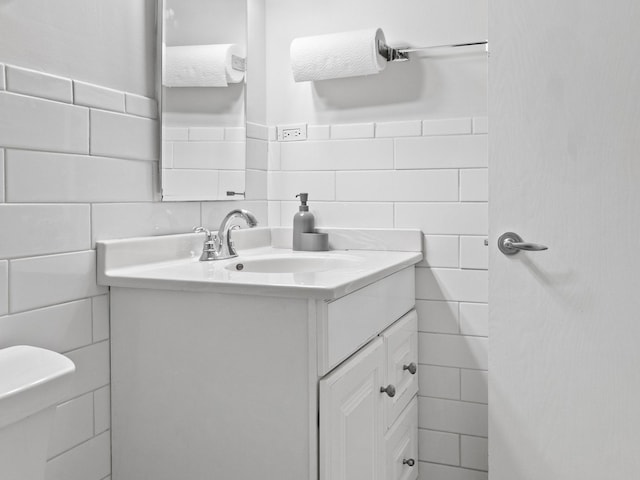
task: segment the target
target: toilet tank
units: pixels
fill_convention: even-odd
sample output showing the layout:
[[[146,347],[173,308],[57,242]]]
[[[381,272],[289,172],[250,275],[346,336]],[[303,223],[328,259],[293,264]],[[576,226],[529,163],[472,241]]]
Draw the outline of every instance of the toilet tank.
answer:
[[[75,366],[71,360],[60,354],[42,348],[27,346],[15,346],[0,350],[0,480],[43,480],[46,463],[46,457],[51,428],[57,404],[67,397]]]

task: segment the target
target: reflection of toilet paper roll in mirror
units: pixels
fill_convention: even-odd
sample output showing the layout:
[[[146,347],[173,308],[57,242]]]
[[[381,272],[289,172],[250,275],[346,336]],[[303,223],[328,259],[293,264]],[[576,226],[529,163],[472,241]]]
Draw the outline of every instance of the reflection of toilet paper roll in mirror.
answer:
[[[226,87],[230,84],[242,82],[244,78],[244,52],[238,44],[220,44],[212,45],[173,46],[166,47],[163,65],[163,85],[169,87]]]
[[[368,29],[364,30],[297,38],[291,43],[290,52],[293,75],[296,82],[321,80],[377,74],[385,69],[387,60],[379,54],[379,44],[386,44],[385,37],[381,29]]]

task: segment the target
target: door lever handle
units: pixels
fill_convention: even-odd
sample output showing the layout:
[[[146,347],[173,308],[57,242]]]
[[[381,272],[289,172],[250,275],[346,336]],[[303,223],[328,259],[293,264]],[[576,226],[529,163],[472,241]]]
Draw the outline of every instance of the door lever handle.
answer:
[[[524,242],[520,236],[513,232],[506,232],[498,238],[498,247],[501,252],[506,255],[512,255],[517,254],[520,250],[533,251],[539,251],[548,250],[547,246],[539,244]]]

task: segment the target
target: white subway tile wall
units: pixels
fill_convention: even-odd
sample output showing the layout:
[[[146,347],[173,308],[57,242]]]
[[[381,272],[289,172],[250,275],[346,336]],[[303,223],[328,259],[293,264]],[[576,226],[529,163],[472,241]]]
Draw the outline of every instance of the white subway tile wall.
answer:
[[[0,66],[0,226],[0,348],[18,344],[31,344],[66,354],[76,363],[77,371],[70,393],[58,409],[50,445],[46,480],[108,480],[110,475],[109,297],[107,288],[96,285],[95,240],[140,235],[155,235],[187,232],[201,223],[215,229],[225,211],[243,204],[254,210],[264,225],[267,220],[266,185],[266,138],[261,153],[262,177],[252,180],[263,194],[260,202],[227,202],[214,212],[201,202],[158,203],[158,164],[157,103],[154,99],[9,65]],[[229,133],[232,137],[245,134],[241,129]],[[178,132],[188,138],[189,132]]]
[[[125,112],[125,93],[115,90],[74,80],[74,102],[78,105],[80,105],[119,112]]]
[[[72,80],[31,70],[10,66],[6,66],[6,84],[7,90],[26,95],[30,95],[68,103],[73,103],[73,93]]]
[[[424,480],[487,480],[487,339],[488,333],[487,284],[488,184],[487,117],[463,117],[344,125],[308,125],[308,140],[293,142],[270,141],[268,149],[268,212],[270,225],[290,226],[298,204],[293,195],[306,190],[318,226],[377,228],[392,227],[422,229],[425,239],[425,258],[416,268],[416,292],[419,321],[419,378],[420,382],[419,445],[420,477]]]

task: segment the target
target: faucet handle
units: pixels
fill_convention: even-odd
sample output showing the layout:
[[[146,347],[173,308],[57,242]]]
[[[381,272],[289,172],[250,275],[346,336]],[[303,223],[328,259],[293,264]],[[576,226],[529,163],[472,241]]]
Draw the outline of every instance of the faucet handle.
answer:
[[[204,227],[200,226],[196,227],[193,227],[193,232],[196,233],[202,233],[202,232],[206,233],[207,237],[207,239],[211,239],[212,236],[211,231]]]

